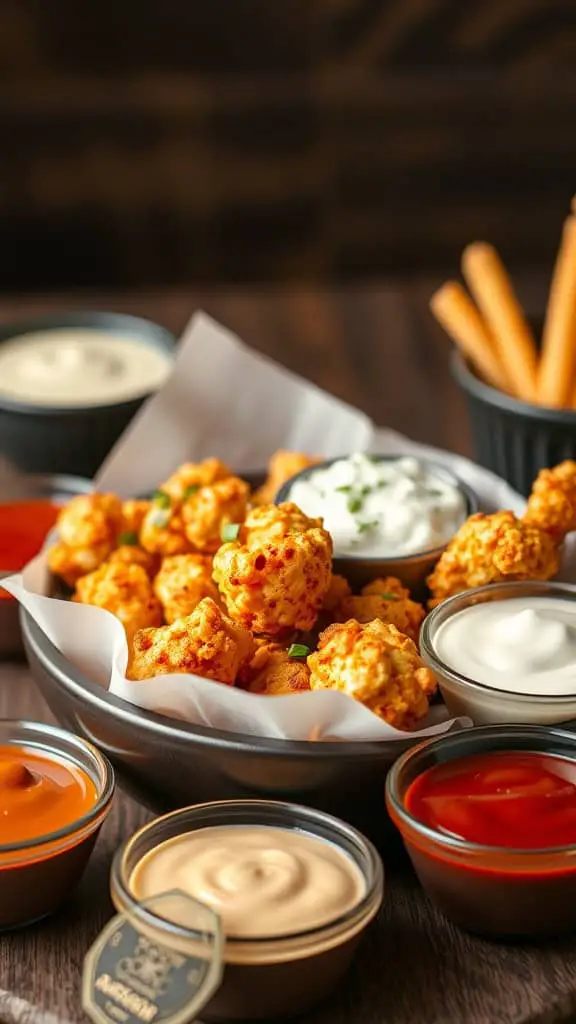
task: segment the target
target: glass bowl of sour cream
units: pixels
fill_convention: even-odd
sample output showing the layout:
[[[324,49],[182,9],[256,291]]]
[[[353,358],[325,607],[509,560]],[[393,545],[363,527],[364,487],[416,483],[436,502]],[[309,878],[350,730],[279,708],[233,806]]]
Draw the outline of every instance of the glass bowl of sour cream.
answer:
[[[322,517],[334,543],[334,572],[343,576],[354,586],[362,586],[379,577],[395,576],[412,591],[420,589],[446,546],[468,516],[478,511],[480,504],[475,493],[449,470],[434,462],[407,456],[357,454],[311,465],[285,483],[276,497],[276,502],[291,501],[310,517]]]
[[[524,581],[491,585],[464,592],[443,602],[430,613],[423,623],[420,639],[422,657],[437,676],[442,695],[451,713],[469,716],[475,724],[510,723],[555,724],[576,720],[576,586],[562,583]]]

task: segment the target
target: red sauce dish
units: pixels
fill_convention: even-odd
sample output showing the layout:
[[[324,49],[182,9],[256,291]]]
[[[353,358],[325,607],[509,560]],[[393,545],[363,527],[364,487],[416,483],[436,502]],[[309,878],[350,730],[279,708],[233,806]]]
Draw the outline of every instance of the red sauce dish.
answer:
[[[576,928],[576,734],[556,728],[531,726],[492,726],[469,729],[428,741],[402,755],[389,772],[386,787],[387,809],[400,833],[423,888],[446,916],[464,929],[488,936],[510,937],[559,934]]]
[[[3,574],[19,572],[42,548],[46,535],[55,525],[59,510],[58,506],[50,500],[38,499],[0,503],[0,567]],[[0,600],[15,600],[5,591],[0,588]]]
[[[21,571],[42,549],[47,535],[55,526],[60,506],[78,494],[91,492],[92,486],[90,481],[68,476],[51,475],[39,476],[23,475],[2,483],[0,494],[0,658],[20,656],[23,652],[22,639],[20,631],[18,602],[2,586],[2,578]]]

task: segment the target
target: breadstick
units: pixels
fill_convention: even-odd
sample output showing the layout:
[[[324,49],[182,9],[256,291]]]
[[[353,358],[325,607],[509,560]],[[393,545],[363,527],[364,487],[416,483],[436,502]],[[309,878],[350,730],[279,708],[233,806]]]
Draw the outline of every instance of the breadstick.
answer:
[[[510,279],[495,249],[486,243],[477,242],[467,247],[462,256],[462,269],[474,297],[494,338],[495,348],[515,396],[526,401],[534,401],[536,396],[537,364],[537,354],[534,340],[517,299]]]
[[[462,351],[470,360],[486,382],[503,391],[510,391],[506,375],[494,349],[493,341],[476,307],[463,288],[459,283],[451,281],[445,284],[435,292],[430,301],[430,309],[437,320]]]
[[[570,405],[574,386],[574,374],[576,367],[576,217],[571,216],[565,222],[559,251],[553,275],[543,336],[542,352],[538,378],[538,399],[542,404],[552,407],[564,407]]]

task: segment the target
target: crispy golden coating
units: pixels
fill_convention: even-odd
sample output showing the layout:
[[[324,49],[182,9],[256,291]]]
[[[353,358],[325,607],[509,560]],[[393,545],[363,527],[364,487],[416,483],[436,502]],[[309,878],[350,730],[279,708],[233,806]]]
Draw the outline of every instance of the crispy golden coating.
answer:
[[[319,463],[320,459],[302,453],[280,450],[271,457],[269,462],[267,479],[260,489],[254,493],[252,501],[254,505],[261,505],[273,502],[279,490],[290,478],[309,466]]]
[[[114,614],[124,625],[128,639],[137,631],[146,627],[159,626],[162,621],[162,609],[152,590],[152,585],[145,571],[141,566],[133,564],[129,565],[116,562],[103,564],[100,568],[78,580],[73,600],[80,603],[89,604],[103,608]]]
[[[307,691],[310,687],[309,682],[310,672],[304,659],[290,657],[287,650],[280,645],[272,642],[256,644],[254,656],[239,676],[239,685],[253,693],[272,695],[285,695]]]
[[[110,544],[106,543],[87,548],[73,547],[60,541],[49,548],[47,556],[48,567],[53,574],[63,580],[68,586],[73,588],[78,580],[87,574],[91,573],[104,563],[109,556],[111,549]]]
[[[436,691],[436,680],[431,670],[425,667],[412,640],[397,629],[378,620],[365,624],[352,620],[342,624],[333,624],[321,634],[317,651],[306,659],[311,672],[310,684],[311,690],[332,689],[340,691],[359,701],[393,727],[404,730],[412,729],[427,714],[430,696]]]
[[[533,485],[523,521],[531,523],[550,533],[560,542],[564,539],[565,535],[576,530],[576,461],[566,460],[552,469],[542,469]]]
[[[134,636],[127,678],[134,680],[141,680],[168,673],[189,673],[212,679],[228,685],[233,685],[240,669],[251,659],[254,651],[254,642],[250,633],[235,624],[227,618],[210,598],[205,598],[188,617],[176,620],[173,624],[154,629],[142,629]]]
[[[378,578],[372,581],[363,588],[361,592],[363,596],[376,595],[380,595],[384,593],[394,595],[400,598],[410,598],[410,592],[408,588],[404,587],[401,581],[395,577],[385,577],[383,578]]]
[[[264,541],[275,542],[295,533],[301,533],[312,528],[323,528],[323,521],[319,518],[313,519],[307,516],[293,502],[284,502],[279,505],[264,505],[250,510],[240,532],[240,540],[250,548],[257,546]]]
[[[212,578],[212,558],[198,554],[183,554],[169,557],[164,559],[154,582],[154,591],[162,605],[166,622],[170,624],[178,619],[189,615],[204,598],[209,597],[218,603],[219,599],[218,590]]]
[[[122,502],[122,511],[120,533],[138,535],[145,518],[151,507],[152,502],[143,500],[127,500]]]
[[[160,562],[159,556],[151,554],[136,544],[122,544],[112,552],[106,561],[106,564],[138,565],[143,569],[151,580],[156,574],[158,570]]]
[[[174,501],[181,501],[189,488],[207,486],[232,475],[231,470],[217,458],[208,458],[199,463],[186,463],[181,465],[177,469],[161,487],[160,489],[170,495]]]
[[[139,543],[147,552],[165,557],[191,552],[191,546],[186,536],[179,504],[175,503],[166,495],[164,503],[160,503],[158,499],[153,502],[143,521],[139,535]]]
[[[331,574],[329,586],[324,598],[322,607],[324,611],[332,613],[343,600],[352,594],[352,592],[347,580],[343,576],[336,574]]]
[[[556,544],[552,536],[533,525],[518,519],[510,510],[490,514],[478,513],[468,518],[444,551],[427,581],[432,596],[431,607],[442,600],[465,590],[496,582],[522,580],[547,580],[554,576],[559,568],[559,556]]]
[[[60,511],[57,522],[59,538],[67,546],[87,549],[108,546],[110,551],[115,544],[116,537],[122,521],[122,506],[120,500],[112,494],[99,494],[77,495]]]
[[[417,644],[421,625],[426,613],[422,605],[412,600],[408,597],[400,597],[392,591],[384,590],[378,594],[364,592],[359,596],[348,596],[343,599],[334,611],[337,622],[344,622],[353,619],[361,623],[368,623],[374,620],[379,620],[389,625],[393,625]]]
[[[215,554],[213,574],[230,615],[233,619],[254,632],[275,636],[284,635],[293,630],[305,632],[314,626],[330,581],[332,550],[331,537],[322,527],[315,527],[293,533],[270,542],[263,540],[250,546],[242,543],[226,543]]]
[[[203,553],[214,553],[221,545],[221,530],[227,524],[239,524],[243,522],[246,515],[250,490],[246,482],[235,476],[230,476],[213,484],[202,487],[185,497],[182,506],[182,515],[186,536],[193,548]]]

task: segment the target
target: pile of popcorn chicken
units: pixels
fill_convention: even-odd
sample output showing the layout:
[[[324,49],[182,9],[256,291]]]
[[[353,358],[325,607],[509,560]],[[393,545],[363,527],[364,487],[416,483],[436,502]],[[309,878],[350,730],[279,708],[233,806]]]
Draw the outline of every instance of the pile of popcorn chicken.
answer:
[[[121,501],[116,495],[95,493],[76,497],[58,515],[58,540],[48,551],[49,570],[73,591],[72,600],[101,607],[117,616],[125,628],[129,650],[128,679],[140,680],[170,673],[190,673],[259,694],[280,695],[325,689],[343,691],[398,729],[409,730],[426,716],[437,682],[418,654],[418,635],[427,611],[396,578],[376,579],[355,595],[345,579],[332,573],[333,542],[321,519],[308,518],[294,503],[272,504],[282,483],[316,460],[300,453],[278,452],[272,457],[266,483],[252,494],[249,485],[216,458],[180,466],[150,500]],[[509,511],[471,516],[448,545],[429,578],[430,606],[467,588],[510,579],[548,579],[558,571],[560,546],[565,534],[576,527],[576,462],[541,472],[522,520]]]

